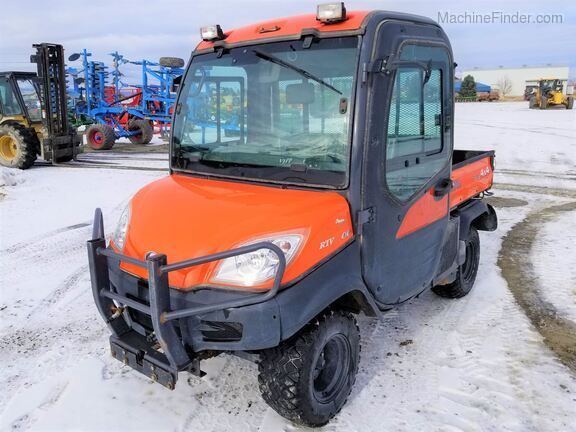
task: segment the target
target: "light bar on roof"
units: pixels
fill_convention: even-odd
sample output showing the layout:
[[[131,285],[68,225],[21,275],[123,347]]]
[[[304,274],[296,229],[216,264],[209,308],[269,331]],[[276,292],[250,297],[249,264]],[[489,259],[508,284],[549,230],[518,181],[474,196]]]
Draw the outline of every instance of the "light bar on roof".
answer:
[[[327,24],[340,22],[346,20],[346,9],[343,2],[338,2],[334,3],[329,3],[321,4],[317,6],[317,14],[316,18],[317,20]]]
[[[212,41],[224,39],[224,34],[220,26],[221,25],[211,25],[209,26],[201,27],[200,31],[202,40],[207,41]]]

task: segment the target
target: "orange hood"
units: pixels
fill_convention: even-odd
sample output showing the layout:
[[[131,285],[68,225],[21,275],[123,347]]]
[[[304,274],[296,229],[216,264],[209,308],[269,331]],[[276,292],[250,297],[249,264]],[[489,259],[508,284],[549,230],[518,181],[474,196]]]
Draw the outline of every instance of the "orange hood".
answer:
[[[204,179],[175,174],[154,182],[140,190],[133,199],[124,252],[128,256],[141,259],[150,251],[166,254],[169,264],[231,249],[262,238],[285,233],[298,233],[304,236],[297,253],[288,265],[283,279],[284,283],[298,277],[351,240],[353,236],[348,204],[345,198],[335,192],[285,189],[237,182]],[[215,262],[169,273],[170,286],[187,290],[202,285],[216,285],[210,282],[220,262]],[[123,262],[122,269],[139,277],[147,278],[146,270]],[[270,281],[258,287],[270,287]]]

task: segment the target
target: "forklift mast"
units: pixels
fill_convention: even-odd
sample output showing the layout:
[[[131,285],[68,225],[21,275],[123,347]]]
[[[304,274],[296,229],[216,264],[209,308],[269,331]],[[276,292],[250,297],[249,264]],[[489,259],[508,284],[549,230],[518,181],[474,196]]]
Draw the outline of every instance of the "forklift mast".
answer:
[[[34,44],[33,47],[37,50],[36,54],[31,56],[31,62],[37,63],[37,71],[41,94],[42,107],[45,113],[45,123],[47,130],[49,136],[56,136],[69,135],[70,133],[67,116],[66,74],[65,76],[64,53],[62,45],[45,43],[40,44]]]
[[[36,50],[36,54],[32,55],[30,59],[32,63],[36,63],[40,96],[43,112],[43,122],[46,129],[46,133],[41,145],[41,156],[46,160],[58,163],[74,159],[79,152],[80,137],[76,133],[75,129],[68,123],[68,104],[66,86],[66,76],[63,46],[58,44],[42,43],[32,45]]]

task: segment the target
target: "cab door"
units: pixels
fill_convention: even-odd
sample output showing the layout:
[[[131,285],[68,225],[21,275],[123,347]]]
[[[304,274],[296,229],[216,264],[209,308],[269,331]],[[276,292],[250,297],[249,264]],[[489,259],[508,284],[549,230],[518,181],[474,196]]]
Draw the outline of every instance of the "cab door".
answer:
[[[368,143],[365,155],[363,207],[373,215],[362,227],[362,255],[364,280],[382,304],[397,304],[430,287],[438,270],[442,248],[448,234],[452,139],[451,117],[453,110],[453,71],[450,47],[438,35],[438,28],[391,22],[383,25],[375,56],[375,64],[381,64],[369,82],[370,89]]]

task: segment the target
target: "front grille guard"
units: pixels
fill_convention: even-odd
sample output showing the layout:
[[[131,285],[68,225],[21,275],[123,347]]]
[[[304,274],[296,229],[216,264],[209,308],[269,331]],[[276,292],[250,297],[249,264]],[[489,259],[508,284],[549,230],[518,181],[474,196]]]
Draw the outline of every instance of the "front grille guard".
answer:
[[[184,344],[177,332],[173,321],[179,319],[226,309],[248,306],[264,302],[274,298],[278,293],[286,266],[285,256],[279,247],[270,242],[261,242],[218,253],[171,264],[167,264],[167,257],[163,254],[149,254],[144,261],[120,254],[106,247],[101,209],[96,209],[92,237],[87,243],[93,296],[99,312],[115,337],[119,337],[130,331],[131,327],[123,317],[122,308],[126,307],[134,309],[151,316],[154,333],[173,371],[183,370],[191,364],[193,360],[185,349]],[[256,251],[261,249],[269,249],[277,255],[279,262],[271,289],[262,294],[249,295],[243,298],[218,303],[183,309],[172,310],[170,303],[170,291],[167,273]],[[108,259],[130,263],[148,270],[149,306],[112,291],[109,278]]]

